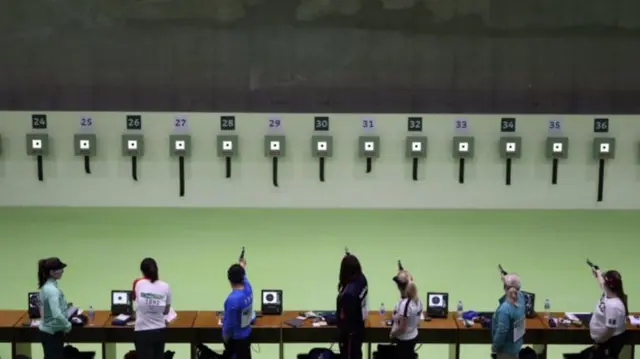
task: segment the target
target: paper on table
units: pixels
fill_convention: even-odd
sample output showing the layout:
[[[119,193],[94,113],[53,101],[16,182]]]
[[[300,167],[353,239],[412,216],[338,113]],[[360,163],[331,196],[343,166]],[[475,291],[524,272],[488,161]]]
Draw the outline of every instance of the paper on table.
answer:
[[[629,318],[631,324],[634,325],[640,325],[640,316],[635,315],[631,315],[627,318]]]
[[[566,312],[565,315],[567,318],[573,321],[576,321],[580,319],[576,316],[579,315],[588,315],[592,313],[588,312]]]
[[[165,315],[165,319],[167,323],[170,323],[177,318],[177,314],[175,310],[171,307],[168,314]]]
[[[130,321],[128,320],[132,317],[129,315],[123,314],[119,314],[121,315],[116,316],[115,320],[118,321],[123,322]]]

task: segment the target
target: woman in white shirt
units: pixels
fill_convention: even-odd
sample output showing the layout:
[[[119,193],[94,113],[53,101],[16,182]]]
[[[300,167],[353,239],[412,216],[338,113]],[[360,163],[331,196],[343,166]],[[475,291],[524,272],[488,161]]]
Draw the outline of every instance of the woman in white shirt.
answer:
[[[166,326],[165,315],[169,313],[171,302],[171,293],[169,285],[159,279],[157,262],[152,258],[145,258],[142,262],[140,267],[143,277],[134,281],[134,291],[136,307],[135,332],[134,336],[136,353],[138,359],[164,359],[165,335],[165,330]]]
[[[589,324],[590,334],[595,344],[584,352],[586,354],[590,353],[593,359],[608,358],[617,359],[619,354],[626,342],[626,318],[628,314],[626,296],[624,292],[622,279],[620,273],[614,270],[609,270],[603,274],[599,269],[594,269],[593,273],[597,280],[603,292],[597,303]]]
[[[389,339],[396,343],[394,359],[413,359],[417,340],[421,317],[423,310],[422,304],[418,296],[418,290],[413,278],[409,272],[402,269],[394,279],[400,292],[401,296],[400,300],[396,305],[393,315],[393,324]]]

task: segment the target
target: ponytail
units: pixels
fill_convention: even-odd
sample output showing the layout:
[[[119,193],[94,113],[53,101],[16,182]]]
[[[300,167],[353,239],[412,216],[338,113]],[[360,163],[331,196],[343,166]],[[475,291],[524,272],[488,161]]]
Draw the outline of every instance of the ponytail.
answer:
[[[629,314],[628,306],[627,295],[626,295],[623,287],[622,282],[620,282],[620,286],[614,291],[615,293],[622,302],[624,306],[625,310],[625,315],[628,316]]]
[[[38,261],[38,269],[37,273],[38,283],[38,288],[40,288],[44,285],[47,280],[49,275],[47,270],[46,267],[46,259],[42,259]]]
[[[156,266],[155,266],[151,268],[150,269],[146,275],[147,277],[152,283],[157,281],[159,279],[158,270]]]
[[[603,277],[605,281],[605,286],[609,291],[617,296],[622,302],[625,308],[625,315],[629,315],[627,297],[624,290],[623,283],[621,275],[618,271],[614,270],[610,270],[603,274]]]
[[[158,270],[158,266],[156,262],[153,258],[145,258],[142,262],[140,268],[142,273],[146,279],[153,283],[158,281],[159,277]]]
[[[625,309],[625,315],[628,316],[629,314],[627,298],[627,295],[622,292],[622,296],[621,299],[624,305]]]
[[[412,281],[408,282],[404,293],[406,297],[410,300],[414,301],[414,303],[418,303],[419,302],[418,289],[416,284]]]

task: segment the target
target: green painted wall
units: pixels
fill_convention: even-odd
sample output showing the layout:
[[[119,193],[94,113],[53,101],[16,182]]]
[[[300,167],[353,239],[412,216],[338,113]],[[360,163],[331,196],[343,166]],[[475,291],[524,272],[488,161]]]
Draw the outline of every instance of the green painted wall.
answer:
[[[125,113],[107,112],[98,113],[48,112],[51,152],[44,162],[44,183],[37,180],[35,159],[26,156],[25,134],[31,132],[31,112],[0,112],[0,135],[2,139],[2,153],[0,157],[0,205],[155,207],[331,208],[394,208],[593,209],[640,209],[640,190],[640,174],[639,155],[640,125],[637,116],[610,116],[610,135],[617,140],[616,158],[606,163],[604,202],[596,202],[598,165],[592,157],[593,116],[518,115],[515,135],[522,136],[522,158],[513,161],[512,186],[505,186],[505,162],[499,155],[500,115],[424,115],[424,135],[429,136],[428,157],[419,167],[419,182],[411,181],[411,160],[404,157],[408,115],[376,115],[376,128],[372,131],[362,130],[361,115],[332,114],[329,134],[334,136],[334,157],[326,161],[326,183],[318,182],[318,160],[311,157],[312,115],[291,114],[281,115],[282,127],[275,130],[268,127],[269,114],[236,114],[240,156],[233,164],[231,179],[225,179],[224,161],[216,156],[215,139],[220,130],[219,113],[188,113],[188,126],[183,132],[192,134],[193,152],[186,166],[186,197],[178,197],[178,159],[169,157],[169,134],[174,133],[174,113],[143,113],[143,132],[145,136],[145,155],[139,162],[139,182],[132,181],[130,160],[121,154],[121,134],[125,132]],[[551,186],[551,163],[545,156],[545,142],[550,118],[562,121],[562,134],[569,137],[569,158],[559,164],[559,185]],[[466,184],[458,185],[458,162],[452,158],[452,137],[456,134],[454,121],[465,117],[468,122],[467,135],[476,136],[475,158],[466,165]],[[287,154],[279,163],[279,188],[273,187],[271,161],[264,156],[264,134],[281,133],[287,135]],[[92,160],[92,175],[85,175],[81,157],[74,156],[73,134],[86,131],[97,134],[97,157]],[[364,134],[380,135],[380,158],[374,162],[372,173],[365,174],[365,160],[357,158],[357,137]],[[93,128],[80,128],[80,117],[91,115]]]
[[[584,261],[587,256],[605,268],[616,268],[623,273],[632,310],[638,310],[640,291],[636,285],[640,279],[636,256],[640,249],[637,232],[638,211],[442,211],[336,210],[259,210],[76,208],[0,208],[0,279],[3,285],[0,308],[25,308],[26,292],[36,289],[36,260],[46,256],[58,255],[69,264],[61,285],[70,300],[83,307],[91,305],[104,310],[109,306],[109,290],[129,287],[138,272],[139,261],[147,255],[159,260],[161,276],[173,287],[176,310],[219,310],[229,289],[225,279],[225,269],[235,260],[241,247],[246,245],[250,279],[256,288],[280,288],[285,291],[285,309],[331,308],[334,303],[337,272],[344,245],[359,256],[369,278],[372,311],[383,301],[389,308],[398,298],[390,278],[394,275],[396,260],[400,258],[417,279],[423,298],[428,290],[449,292],[453,300],[463,299],[466,309],[492,310],[501,291],[496,268],[498,262],[521,275],[526,289],[537,293],[539,310],[546,296],[551,298],[553,310],[590,311],[599,297],[599,290]],[[463,346],[462,359],[488,358],[489,346]],[[446,346],[423,346],[419,353],[428,358],[444,358]],[[257,359],[271,359],[277,356],[277,346],[261,345]],[[292,359],[309,345],[286,345],[286,359]],[[561,353],[579,348],[551,347],[551,359],[559,359]],[[179,352],[178,358],[187,358],[187,345],[170,346]],[[9,345],[1,344],[0,357],[9,358]],[[119,350],[122,354],[133,345],[121,345]],[[36,344],[35,359],[42,353]]]

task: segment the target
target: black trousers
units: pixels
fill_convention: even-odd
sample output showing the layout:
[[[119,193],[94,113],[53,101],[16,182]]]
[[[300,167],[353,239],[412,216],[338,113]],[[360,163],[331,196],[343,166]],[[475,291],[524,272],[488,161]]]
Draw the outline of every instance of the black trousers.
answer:
[[[415,359],[415,349],[417,342],[417,338],[409,340],[399,340],[399,339],[394,342],[396,343],[395,350],[395,359]]]
[[[581,357],[585,359],[617,359],[624,346],[624,345],[628,343],[627,332],[618,335],[610,338],[604,343],[600,344],[595,347],[593,346],[586,349],[581,352]]]
[[[138,359],[164,359],[165,343],[166,342],[165,335],[165,329],[153,329],[155,330],[134,331],[134,341],[136,353]]]
[[[346,334],[341,334],[340,336],[339,347],[341,359],[362,359],[363,357],[362,349],[363,339],[363,333],[357,332],[356,333]]]
[[[224,344],[225,349],[223,354],[223,358],[228,359],[251,359],[251,343],[250,338],[245,338],[243,339],[230,339],[226,342]]]
[[[45,332],[40,331],[40,340],[42,344],[44,356],[44,359],[64,359],[64,332],[58,332],[54,334],[50,334]]]

